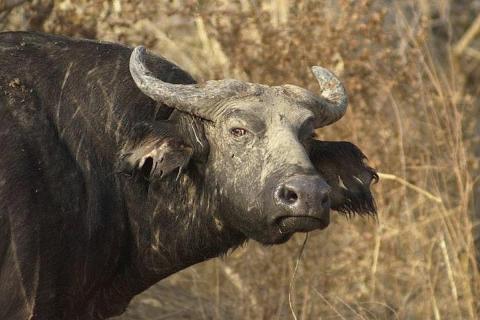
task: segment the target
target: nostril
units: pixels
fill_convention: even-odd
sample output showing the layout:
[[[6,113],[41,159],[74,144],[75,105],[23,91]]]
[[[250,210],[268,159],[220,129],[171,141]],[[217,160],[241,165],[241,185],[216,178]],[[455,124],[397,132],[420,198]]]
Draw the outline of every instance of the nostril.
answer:
[[[277,198],[281,203],[289,205],[293,204],[298,201],[298,194],[293,190],[285,186],[283,186],[278,189],[277,188],[276,196]]]
[[[273,198],[275,205],[279,205],[282,210],[283,208],[282,214],[305,215],[323,214],[331,209],[331,187],[321,178],[317,176],[293,175],[276,186],[273,193]]]
[[[297,193],[292,190],[290,190],[286,188],[284,188],[284,193],[283,197],[286,202],[290,204],[291,204],[295,203],[298,199],[298,197]]]

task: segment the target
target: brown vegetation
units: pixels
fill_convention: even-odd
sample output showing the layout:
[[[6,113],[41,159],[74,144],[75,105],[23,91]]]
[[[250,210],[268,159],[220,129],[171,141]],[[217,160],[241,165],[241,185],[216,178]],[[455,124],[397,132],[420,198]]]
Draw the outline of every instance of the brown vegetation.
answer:
[[[293,274],[304,235],[298,235],[286,245],[265,248],[253,242],[222,259],[216,259],[185,270],[136,298],[124,319],[369,319],[480,319],[480,281],[475,256],[473,231],[474,227],[472,191],[478,175],[478,161],[473,151],[479,148],[478,130],[480,75],[480,40],[475,39],[479,27],[480,2],[475,0],[403,1],[375,0],[301,0],[176,1],[134,0],[35,0],[0,14],[0,28],[4,30],[34,29],[74,36],[145,45],[191,72],[199,79],[232,77],[269,84],[291,83],[317,89],[308,67],[317,64],[333,70],[345,83],[350,96],[350,109],[342,121],[319,132],[321,139],[349,140],[359,145],[382,174],[380,183],[374,187],[379,207],[378,220],[336,216],[327,231],[311,233],[294,279]]]

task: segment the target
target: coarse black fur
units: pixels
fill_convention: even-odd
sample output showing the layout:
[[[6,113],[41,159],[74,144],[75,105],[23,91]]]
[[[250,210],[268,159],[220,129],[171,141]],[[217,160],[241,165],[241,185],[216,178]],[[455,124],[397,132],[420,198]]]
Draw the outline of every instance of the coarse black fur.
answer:
[[[222,223],[220,216],[238,208],[221,205],[221,186],[207,178],[211,169],[207,166],[210,144],[204,133],[205,121],[176,111],[150,99],[137,89],[127,68],[132,48],[115,44],[73,39],[57,36],[25,32],[0,34],[0,319],[102,319],[122,313],[134,296],[165,277],[191,265],[222,254],[246,241],[246,236],[232,225]],[[312,150],[311,160],[318,170],[340,195],[334,202],[339,210],[350,212],[374,212],[374,204],[369,188],[370,180],[376,178],[374,171],[363,164],[364,155],[354,146],[319,141]],[[151,176],[153,171],[140,168],[140,174],[134,170],[141,163],[134,158],[132,168],[122,162],[151,140],[159,145],[172,136],[179,141],[168,146],[192,147],[188,158],[176,157],[180,174],[174,171],[166,176]],[[191,76],[163,58],[150,55],[146,61],[155,76],[167,82],[189,84],[194,82]],[[339,174],[350,191],[339,190],[334,184]],[[365,183],[359,184],[354,175]]]
[[[311,157],[312,161],[322,176],[333,189],[331,195],[332,209],[351,215],[356,213],[376,215],[376,207],[374,199],[369,188],[372,181],[377,182],[379,178],[375,170],[366,164],[366,157],[359,148],[350,142],[340,141],[314,141],[312,146]]]
[[[0,318],[22,319],[31,316],[36,319],[79,319],[102,318],[121,313],[133,296],[168,275],[187,266],[215,256],[244,241],[236,232],[218,235],[212,217],[201,215],[190,216],[184,207],[189,200],[200,212],[202,203],[196,200],[206,191],[200,183],[196,195],[182,188],[201,178],[192,169],[179,184],[173,176],[163,181],[163,185],[149,187],[149,182],[141,178],[116,174],[117,157],[135,134],[139,123],[166,119],[172,112],[142,94],[132,81],[127,67],[131,49],[120,45],[68,39],[63,37],[31,33],[1,33],[0,38],[1,84],[0,131],[1,135],[0,174],[0,250],[3,254],[0,263]],[[157,199],[149,199],[152,188],[164,189],[169,198],[163,204],[179,216],[157,214],[169,232],[162,233],[156,241],[173,244],[164,251],[151,249],[153,234],[147,229],[154,221],[143,221],[145,211],[154,209]],[[162,58],[151,56],[151,69],[167,82],[193,83],[193,78]],[[164,269],[154,272],[145,266],[160,251]],[[198,120],[185,118],[174,121],[191,121],[189,125]]]

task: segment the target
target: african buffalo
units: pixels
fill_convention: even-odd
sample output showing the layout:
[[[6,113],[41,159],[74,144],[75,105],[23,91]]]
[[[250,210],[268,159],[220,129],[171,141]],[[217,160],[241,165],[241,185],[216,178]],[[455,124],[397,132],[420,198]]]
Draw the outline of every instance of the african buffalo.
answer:
[[[357,147],[347,142],[315,141],[313,131],[339,120],[346,111],[348,97],[336,76],[319,67],[312,67],[322,93],[317,95],[294,85],[270,86],[234,80],[219,80],[196,84],[190,75],[165,59],[148,53],[141,47],[133,49],[122,45],[28,32],[8,32],[0,34],[0,319],[102,319],[123,313],[132,298],[158,281],[184,268],[222,254],[251,238],[265,244],[278,244],[286,241],[295,233],[325,228],[329,223],[330,209],[350,214],[375,214],[375,205],[370,190],[371,181],[378,179],[375,171],[365,164],[365,157]]]

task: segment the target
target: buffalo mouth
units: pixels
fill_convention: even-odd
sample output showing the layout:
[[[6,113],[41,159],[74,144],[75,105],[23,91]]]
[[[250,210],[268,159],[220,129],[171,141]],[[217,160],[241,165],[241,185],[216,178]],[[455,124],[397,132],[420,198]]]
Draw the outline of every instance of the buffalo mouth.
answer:
[[[312,231],[318,229],[322,229],[326,228],[329,224],[329,216],[328,214],[324,217],[320,218],[309,216],[283,216],[278,218],[276,222],[278,226],[281,233],[285,234],[289,234],[297,232],[307,232]]]

